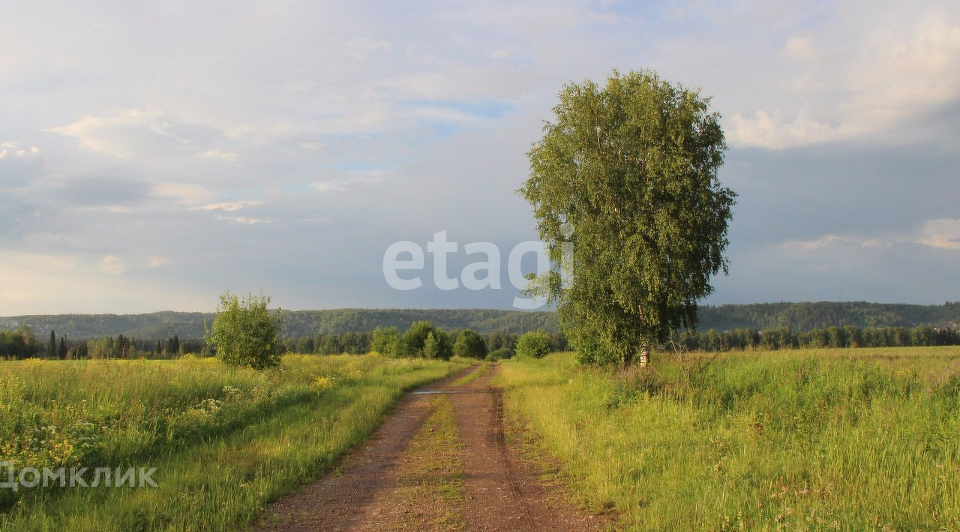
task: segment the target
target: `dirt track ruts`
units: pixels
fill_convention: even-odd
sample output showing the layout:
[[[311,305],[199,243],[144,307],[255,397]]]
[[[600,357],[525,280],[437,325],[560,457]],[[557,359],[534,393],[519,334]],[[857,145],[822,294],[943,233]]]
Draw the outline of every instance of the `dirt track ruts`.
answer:
[[[459,454],[463,468],[463,496],[461,501],[441,510],[456,514],[457,519],[441,521],[427,520],[417,524],[415,516],[435,514],[437,509],[428,507],[431,502],[391,496],[405,480],[398,476],[405,461],[410,444],[434,409],[436,395],[408,393],[370,440],[345,458],[336,473],[328,475],[297,492],[283,497],[268,507],[256,531],[353,531],[444,530],[470,532],[581,531],[602,530],[605,520],[578,510],[567,503],[560,487],[547,485],[540,481],[536,466],[518,458],[518,452],[509,445],[504,434],[502,392],[489,384],[499,367],[494,365],[491,370],[463,386],[454,385],[468,370],[418,390],[448,392],[462,446]]]

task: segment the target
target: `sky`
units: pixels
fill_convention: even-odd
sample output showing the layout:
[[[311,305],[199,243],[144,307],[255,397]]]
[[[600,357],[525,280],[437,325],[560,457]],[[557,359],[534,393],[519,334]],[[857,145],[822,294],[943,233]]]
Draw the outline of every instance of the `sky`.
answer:
[[[518,243],[538,239],[530,206],[515,194],[530,172],[526,153],[539,138],[564,83],[606,79],[613,70],[653,69],[668,81],[700,89],[720,115],[729,147],[719,180],[739,194],[729,232],[729,275],[715,277],[709,304],[791,301],[869,301],[937,304],[960,299],[960,7],[955,1],[596,1],[372,2],[274,1],[89,1],[3,2],[0,18],[0,315],[214,310],[223,291],[265,293],[281,308],[511,308],[516,292],[507,275],[508,256]],[[459,248],[448,256],[446,278],[456,278],[483,256],[464,252],[467,243],[492,242],[501,251],[501,288],[439,290],[428,244],[440,231]],[[384,277],[385,250],[400,240],[417,243],[425,253],[424,271],[401,270],[400,277],[422,279],[419,289],[395,290]]]

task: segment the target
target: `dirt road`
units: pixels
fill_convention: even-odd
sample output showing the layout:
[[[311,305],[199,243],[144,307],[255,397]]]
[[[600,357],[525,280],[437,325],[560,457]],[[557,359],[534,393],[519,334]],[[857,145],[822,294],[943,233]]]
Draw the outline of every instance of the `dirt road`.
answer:
[[[480,366],[408,394],[368,443],[343,460],[337,472],[271,504],[256,529],[263,532],[300,531],[485,531],[521,532],[532,531],[600,531],[606,525],[602,518],[583,513],[567,503],[561,488],[541,483],[536,465],[523,461],[505,438],[501,393],[489,383],[499,367],[484,368]],[[472,372],[479,372],[465,380],[464,376]]]

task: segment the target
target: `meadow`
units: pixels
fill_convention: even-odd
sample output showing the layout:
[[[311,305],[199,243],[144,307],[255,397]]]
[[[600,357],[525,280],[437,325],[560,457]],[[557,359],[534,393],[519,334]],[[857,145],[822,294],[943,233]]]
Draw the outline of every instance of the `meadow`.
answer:
[[[214,359],[184,358],[174,361],[51,361],[35,360],[0,362],[0,461],[12,463],[14,474],[28,468],[87,468],[86,484],[95,483],[95,468],[157,468],[151,478],[159,487],[68,487],[54,486],[0,490],[0,530],[39,531],[236,530],[259,515],[267,502],[330,469],[340,455],[370,434],[405,390],[443,377],[467,364],[463,361],[431,361],[419,359],[392,359],[373,354],[360,356],[330,356],[286,355],[277,369],[262,371],[227,366]]]
[[[514,437],[527,439],[545,455],[580,503],[594,511],[607,511],[616,517],[616,530],[670,531],[674,530],[923,531],[960,530],[960,347],[784,351],[749,351],[724,354],[699,371],[690,371],[694,365],[663,354],[654,358],[653,371],[590,369],[577,365],[571,352],[503,362],[500,382],[504,387],[507,413],[530,430],[515,432]]]

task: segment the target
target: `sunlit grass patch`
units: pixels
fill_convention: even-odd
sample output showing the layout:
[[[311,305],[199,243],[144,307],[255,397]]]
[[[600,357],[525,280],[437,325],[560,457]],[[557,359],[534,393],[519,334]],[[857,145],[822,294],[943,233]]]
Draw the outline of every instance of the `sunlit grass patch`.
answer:
[[[15,462],[17,468],[73,466],[94,468],[101,467],[156,467],[157,488],[42,488],[4,492],[6,508],[0,518],[0,530],[233,530],[256,516],[268,501],[329,469],[338,456],[367,436],[404,390],[444,377],[463,364],[438,361],[389,359],[376,355],[327,357],[286,355],[280,367],[262,372],[223,365],[212,359],[185,359],[177,361],[33,361],[0,363],[0,460]]]
[[[960,378],[949,372],[960,353],[960,348],[865,350],[736,353],[722,356],[691,380],[681,380],[674,361],[661,356],[650,376],[577,367],[571,354],[554,354],[541,361],[512,361],[503,363],[502,375],[509,414],[527,419],[545,449],[558,459],[577,494],[594,509],[615,508],[626,530],[897,530],[952,530],[960,527]]]

